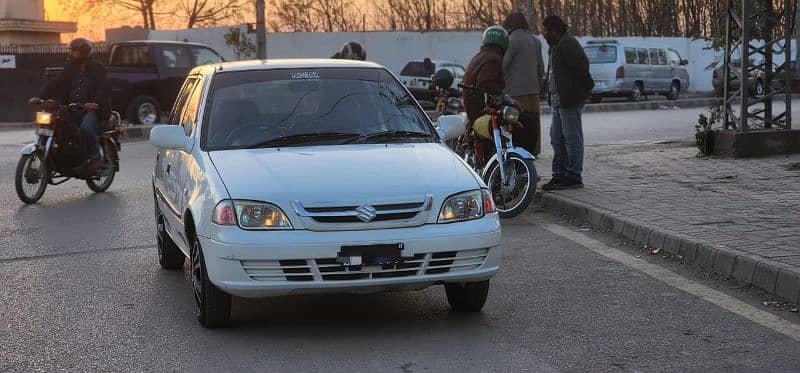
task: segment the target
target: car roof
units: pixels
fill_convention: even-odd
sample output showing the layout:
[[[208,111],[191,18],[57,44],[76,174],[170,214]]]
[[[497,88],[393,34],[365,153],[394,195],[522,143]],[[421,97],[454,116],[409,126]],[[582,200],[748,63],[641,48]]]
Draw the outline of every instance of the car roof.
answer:
[[[157,40],[132,40],[134,41],[129,41],[114,43],[114,45],[140,45],[144,44],[155,45],[184,45],[197,46],[201,47],[210,48],[210,46],[201,43],[187,42],[179,41]]]
[[[302,69],[325,68],[375,68],[380,69],[384,67],[376,63],[352,60],[336,59],[268,59],[266,60],[254,60],[226,62],[205,65],[194,68],[196,71],[207,72],[229,72],[286,69]]]

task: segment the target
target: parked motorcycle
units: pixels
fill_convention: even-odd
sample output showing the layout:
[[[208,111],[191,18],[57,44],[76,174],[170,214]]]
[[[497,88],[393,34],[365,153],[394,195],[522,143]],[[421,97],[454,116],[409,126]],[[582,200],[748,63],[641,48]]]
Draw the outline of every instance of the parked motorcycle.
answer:
[[[87,154],[85,141],[80,133],[78,125],[71,122],[71,113],[84,110],[82,104],[58,105],[55,101],[47,100],[39,103],[41,110],[36,113],[36,137],[34,142],[24,147],[21,151],[22,155],[17,165],[15,177],[15,186],[18,196],[24,203],[29,204],[39,201],[45,192],[47,185],[59,185],[73,178],[85,180],[88,187],[95,192],[104,192],[110,187],[119,168],[118,152],[122,150],[118,139],[120,119],[120,113],[112,112],[111,119],[107,122],[99,136],[99,142],[104,164],[95,170],[89,170],[86,166]]]

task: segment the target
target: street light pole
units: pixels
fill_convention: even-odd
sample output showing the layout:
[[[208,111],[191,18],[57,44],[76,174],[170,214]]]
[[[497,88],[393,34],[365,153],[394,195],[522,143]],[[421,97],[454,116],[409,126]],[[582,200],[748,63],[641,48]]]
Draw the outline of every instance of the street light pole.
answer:
[[[266,36],[265,13],[265,0],[256,0],[256,39],[257,59],[267,59],[266,46]]]

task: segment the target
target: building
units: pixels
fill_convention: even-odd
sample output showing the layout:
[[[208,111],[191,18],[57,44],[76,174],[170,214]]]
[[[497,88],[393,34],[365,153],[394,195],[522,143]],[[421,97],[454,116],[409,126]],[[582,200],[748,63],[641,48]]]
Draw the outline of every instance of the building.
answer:
[[[0,45],[20,44],[47,44],[60,43],[60,33],[73,33],[77,31],[77,24],[73,22],[54,22],[45,20],[43,0],[0,0]]]

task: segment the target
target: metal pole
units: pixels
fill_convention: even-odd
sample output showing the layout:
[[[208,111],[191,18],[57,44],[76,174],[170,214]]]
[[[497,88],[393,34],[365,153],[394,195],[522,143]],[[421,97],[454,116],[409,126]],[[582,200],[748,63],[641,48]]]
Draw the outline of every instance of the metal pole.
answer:
[[[784,72],[784,79],[786,83],[786,92],[784,92],[785,108],[785,128],[789,131],[792,127],[792,103],[791,99],[792,87],[792,79],[793,67],[791,63],[791,30],[793,26],[791,21],[791,4],[795,4],[795,22],[800,23],[800,17],[797,16],[800,14],[800,7],[795,1],[789,0],[784,0],[784,14],[786,26],[785,34],[786,34],[785,52],[786,60],[789,61]],[[796,44],[797,56],[800,56],[800,45]],[[795,32],[797,36],[800,31],[800,27],[796,27]],[[800,62],[800,59],[795,58],[795,63]],[[798,43],[799,38],[794,42]]]
[[[749,61],[751,54],[750,48],[751,16],[751,0],[741,0],[741,19],[742,23],[741,28],[741,62],[740,66],[741,74],[740,84],[741,88],[740,97],[740,125],[738,129],[741,132],[746,130],[749,124],[748,111],[749,102],[750,82],[748,78],[749,70]]]
[[[760,9],[762,26],[762,30],[761,37],[764,41],[764,77],[763,81],[764,91],[763,101],[764,109],[764,128],[771,128],[773,125],[772,87],[773,77],[773,49],[774,41],[772,32],[774,23],[772,14],[773,8],[772,0],[761,0],[761,4],[765,9]]]
[[[725,42],[723,62],[723,101],[722,105],[723,115],[723,125],[725,129],[730,129],[729,116],[729,85],[731,72],[730,71],[731,37],[730,31],[731,25],[731,12],[733,11],[732,0],[727,0],[726,12],[727,16],[725,26]]]
[[[257,59],[267,59],[266,42],[265,7],[265,0],[256,0],[256,28],[257,50]]]

